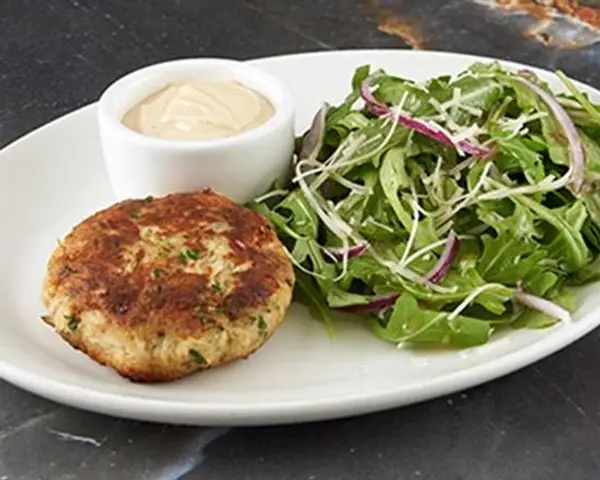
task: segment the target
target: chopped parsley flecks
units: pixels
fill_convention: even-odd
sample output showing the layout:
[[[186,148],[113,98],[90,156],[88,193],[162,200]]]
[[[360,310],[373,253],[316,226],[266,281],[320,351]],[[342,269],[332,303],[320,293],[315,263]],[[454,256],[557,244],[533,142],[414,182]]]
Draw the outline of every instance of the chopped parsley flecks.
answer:
[[[211,315],[207,315],[207,313],[203,308],[202,310],[198,309],[196,313],[197,318],[202,325],[205,326],[209,326],[214,324],[216,322],[209,316]]]
[[[192,362],[199,365],[203,366],[207,365],[207,362],[203,355],[197,350],[195,349],[190,349],[189,351],[189,355]]]
[[[221,284],[217,283],[213,283],[211,286],[212,290],[217,293],[223,293],[224,289],[224,288]]]
[[[133,219],[140,219],[141,216],[139,211],[137,210],[133,210],[129,212],[129,217]]]
[[[253,318],[259,332],[264,335],[267,333],[267,329],[268,327],[263,315],[259,315],[254,317]]]
[[[199,259],[200,257],[200,252],[198,249],[190,248],[192,249],[187,249],[185,253],[186,257],[194,261]]]
[[[198,249],[190,248],[191,249],[186,249],[180,252],[178,255],[179,262],[182,264],[187,264],[188,260],[195,261],[200,259],[200,252]]]
[[[166,274],[166,271],[162,269],[158,268],[155,268],[152,273],[152,277],[155,279],[157,279]]]
[[[68,328],[72,333],[76,332],[77,329],[80,322],[80,319],[74,315],[70,314],[72,315],[65,315],[65,319],[67,320],[67,324]]]
[[[61,267],[61,268],[58,275],[60,279],[64,278],[74,271],[73,269],[66,265],[65,265]]]

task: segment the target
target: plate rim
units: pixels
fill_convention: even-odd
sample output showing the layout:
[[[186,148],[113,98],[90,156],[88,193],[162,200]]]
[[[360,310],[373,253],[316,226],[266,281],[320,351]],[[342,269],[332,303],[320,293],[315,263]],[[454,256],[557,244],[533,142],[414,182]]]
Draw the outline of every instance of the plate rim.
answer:
[[[195,403],[106,392],[46,378],[27,369],[21,368],[0,357],[0,379],[39,396],[76,408],[130,419],[178,424],[212,426],[221,425],[271,425],[340,418],[386,410],[425,401],[482,384],[518,371],[554,354],[585,336],[600,325],[599,307],[586,314],[569,327],[569,331],[561,336],[551,332],[524,350],[517,350],[468,368],[445,374],[437,378],[415,382],[406,387],[402,385],[390,385],[389,389],[340,395],[314,402],[309,398],[244,404],[218,403]],[[551,74],[553,70],[495,57],[434,50],[418,51],[406,49],[383,48],[373,49],[350,48],[331,50],[319,50],[253,58],[245,60],[258,66],[310,57],[358,55],[427,56],[459,57],[461,61],[497,61],[509,68],[529,68]],[[68,119],[97,108],[97,100],[56,117],[10,142],[0,150],[0,158],[42,131]],[[596,91],[600,96],[600,90],[573,78],[575,85]],[[555,330],[564,328],[560,324]]]

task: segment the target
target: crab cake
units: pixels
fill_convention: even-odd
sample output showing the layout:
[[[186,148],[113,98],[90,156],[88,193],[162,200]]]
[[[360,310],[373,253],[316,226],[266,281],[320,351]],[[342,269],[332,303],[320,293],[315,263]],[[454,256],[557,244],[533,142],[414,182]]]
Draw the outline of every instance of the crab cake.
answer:
[[[172,194],[161,198],[123,201],[93,215],[74,228],[54,252],[49,261],[43,289],[43,301],[48,313],[44,318],[67,342],[101,364],[111,367],[121,375],[135,381],[148,382],[170,381],[250,355],[267,341],[279,325],[290,303],[295,279],[292,265],[282,245],[264,217],[209,190],[200,192]]]

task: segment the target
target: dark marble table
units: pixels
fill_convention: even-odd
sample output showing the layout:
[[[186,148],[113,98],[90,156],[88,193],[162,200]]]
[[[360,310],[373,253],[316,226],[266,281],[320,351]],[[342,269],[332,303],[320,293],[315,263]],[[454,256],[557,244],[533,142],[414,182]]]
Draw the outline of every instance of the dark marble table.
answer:
[[[512,375],[464,393],[407,408],[345,420],[293,426],[229,430],[175,427],[114,419],[71,409],[40,399],[0,381],[0,480],[202,479],[319,480],[327,479],[556,480],[600,479],[600,383],[596,381],[600,355],[600,332],[594,332],[562,352]],[[563,50],[546,46],[522,34],[530,19],[506,15],[462,0],[397,0],[361,2],[357,0],[13,0],[0,0],[0,147],[29,130],[97,98],[101,90],[115,77],[143,65],[176,57],[206,55],[246,58],[301,51],[361,47],[402,48],[415,47],[492,55],[563,70],[600,88],[600,46],[591,45]]]

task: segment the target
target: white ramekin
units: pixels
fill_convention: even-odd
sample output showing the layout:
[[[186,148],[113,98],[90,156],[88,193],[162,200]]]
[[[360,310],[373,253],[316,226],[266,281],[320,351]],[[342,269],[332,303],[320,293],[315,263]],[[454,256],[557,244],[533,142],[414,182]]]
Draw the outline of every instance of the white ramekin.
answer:
[[[195,58],[175,60],[149,66],[128,74],[109,86],[101,96],[98,106],[98,118],[102,148],[111,186],[118,200],[165,195],[169,193],[198,190],[209,187],[239,203],[244,203],[267,190],[274,180],[286,178],[291,164],[294,142],[293,120],[294,108],[292,95],[279,79],[244,62],[229,59]],[[262,93],[274,105],[275,113],[267,122],[255,129],[227,138],[204,141],[185,141],[160,139],[139,134],[121,123],[121,119],[129,109],[141,100],[172,82],[207,81],[224,81],[234,79]]]

